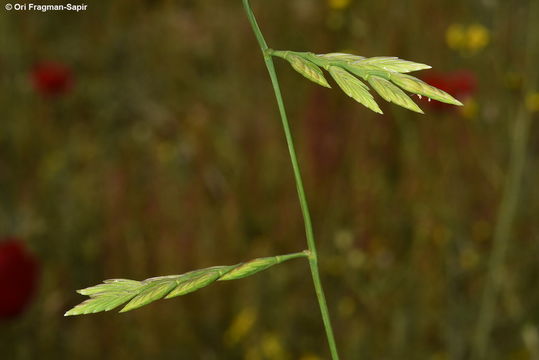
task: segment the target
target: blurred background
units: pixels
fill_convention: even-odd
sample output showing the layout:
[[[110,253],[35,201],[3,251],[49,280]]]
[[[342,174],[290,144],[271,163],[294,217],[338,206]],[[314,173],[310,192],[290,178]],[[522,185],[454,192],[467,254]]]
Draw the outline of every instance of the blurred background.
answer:
[[[63,312],[85,299],[74,291],[113,277],[140,279],[304,250],[304,230],[288,155],[269,79],[240,1],[194,0],[88,1],[86,12],[0,11],[0,357],[4,359],[173,359],[318,360],[330,358],[306,261],[295,260],[241,281],[219,283],[187,296],[159,302],[122,316],[115,312],[64,318]],[[539,241],[538,136],[539,92],[537,70],[539,42],[538,0],[275,0],[251,1],[269,45],[274,48],[322,53],[340,51],[369,56],[391,55],[432,65],[434,69],[416,75],[459,98],[465,104],[461,109],[415,98],[427,115],[418,115],[377,99],[386,115],[380,116],[354,102],[337,89],[325,89],[305,80],[280,59],[275,59],[300,159],[321,257],[321,270],[342,359],[474,359],[480,313],[493,320],[488,330],[488,359],[539,359]]]

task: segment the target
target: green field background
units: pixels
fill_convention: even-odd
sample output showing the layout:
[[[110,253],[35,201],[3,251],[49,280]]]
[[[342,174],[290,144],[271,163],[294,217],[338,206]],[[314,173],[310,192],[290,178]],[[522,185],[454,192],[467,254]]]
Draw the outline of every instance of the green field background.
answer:
[[[88,1],[86,12],[0,12],[0,236],[15,235],[25,242],[42,264],[38,290],[28,309],[16,319],[0,322],[0,359],[47,359],[326,360],[329,354],[307,263],[297,259],[243,280],[219,283],[187,296],[159,302],[126,314],[109,313],[65,318],[62,313],[84,299],[74,291],[110,278],[142,279],[303,250],[305,237],[293,176],[271,85],[259,50],[239,0]],[[276,63],[302,169],[320,253],[321,271],[342,360],[464,360],[470,357],[501,202],[511,163],[512,133],[518,117],[528,119],[526,158],[510,239],[499,274],[500,290],[495,302],[489,359],[539,360],[539,181],[538,72],[539,22],[532,19],[537,0],[355,0],[251,0],[263,32],[272,48],[323,53],[336,51],[368,56],[395,56],[431,65],[449,79],[459,70],[469,73],[477,84],[460,109],[439,108],[422,100],[423,116],[377,99],[385,115],[375,114],[344,95],[332,81],[333,89],[322,88],[304,79],[279,58]],[[73,86],[60,96],[43,96],[30,80],[34,64],[50,60],[70,68]]]

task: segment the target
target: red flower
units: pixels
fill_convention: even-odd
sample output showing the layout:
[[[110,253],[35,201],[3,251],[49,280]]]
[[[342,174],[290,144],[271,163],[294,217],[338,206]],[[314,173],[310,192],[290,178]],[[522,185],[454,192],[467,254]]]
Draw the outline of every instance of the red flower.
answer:
[[[63,64],[51,62],[43,62],[35,66],[31,75],[34,87],[40,93],[45,96],[56,96],[65,94],[70,90],[73,84],[73,78],[70,69]]]
[[[37,285],[38,269],[38,264],[36,259],[27,249],[21,241],[15,238],[5,238],[0,240],[0,287],[1,291],[0,302],[0,320],[17,316],[25,310],[33,296]]]
[[[464,102],[475,93],[477,85],[475,74],[473,72],[466,70],[462,70],[450,73],[441,73],[433,71],[428,72],[421,79],[431,85],[443,90],[462,102]],[[458,109],[457,107],[434,100],[428,101],[428,99],[422,98],[423,102],[426,103],[433,108],[443,111],[453,111]]]

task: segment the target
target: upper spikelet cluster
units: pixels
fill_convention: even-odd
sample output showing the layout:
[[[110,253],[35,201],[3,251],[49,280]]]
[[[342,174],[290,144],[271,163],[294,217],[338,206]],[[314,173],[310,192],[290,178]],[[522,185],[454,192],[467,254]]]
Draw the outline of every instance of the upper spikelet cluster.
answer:
[[[381,110],[371,94],[367,85],[362,80],[366,81],[381,97],[387,101],[419,113],[424,113],[415,102],[407,95],[405,91],[442,102],[462,106],[460,102],[444,91],[432,86],[417,78],[406,74],[410,72],[432,68],[428,65],[404,60],[394,57],[375,57],[369,58],[343,53],[316,54],[308,52],[278,51],[269,50],[268,55],[280,57],[288,61],[295,70],[310,80],[320,85],[330,88],[322,70],[328,71],[338,85],[346,94],[373,111],[382,114]]]

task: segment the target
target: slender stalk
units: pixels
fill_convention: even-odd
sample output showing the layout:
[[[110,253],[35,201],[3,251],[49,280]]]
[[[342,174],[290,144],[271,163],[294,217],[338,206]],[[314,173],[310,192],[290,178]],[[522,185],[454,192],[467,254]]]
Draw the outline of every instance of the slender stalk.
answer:
[[[306,250],[304,251],[290,254],[275,256],[276,260],[277,258],[278,263],[281,263],[290,260],[298,258],[304,257],[308,258],[310,255],[309,256],[309,251]]]
[[[331,354],[333,360],[338,360],[339,357],[330,320],[329,313],[319,273],[317,249],[316,248],[308,204],[305,193],[302,179],[285,108],[278,80],[273,61],[270,54],[270,50],[262,34],[248,0],[242,0],[249,21],[262,51],[267,69],[270,76],[277,102],[287,143],[295,179],[298,196],[304,221],[307,243],[309,251],[309,263],[313,281],[328,342]]]
[[[516,121],[513,137],[510,163],[502,201],[499,208],[498,217],[494,233],[493,248],[489,259],[487,276],[483,291],[474,342],[473,359],[480,360],[487,359],[487,353],[489,346],[489,338],[493,323],[495,312],[495,306],[503,280],[502,272],[511,235],[511,229],[515,218],[526,156],[526,147],[528,140],[528,134],[531,121],[525,109],[521,109]]]
[[[485,283],[481,300],[477,324],[473,341],[472,360],[487,360],[488,352],[490,345],[490,337],[496,312],[495,307],[503,281],[503,276],[502,272],[511,236],[512,227],[516,214],[526,159],[526,153],[532,119],[524,105],[521,105],[515,121],[512,137],[508,172],[494,232],[493,247],[490,255]],[[529,13],[528,28],[527,51],[529,55],[534,54],[537,42],[536,19],[539,8],[539,4],[530,2],[531,6]],[[529,80],[524,89],[525,95],[530,90],[536,74],[534,66],[537,62],[530,58],[527,71],[523,71],[528,75]]]

